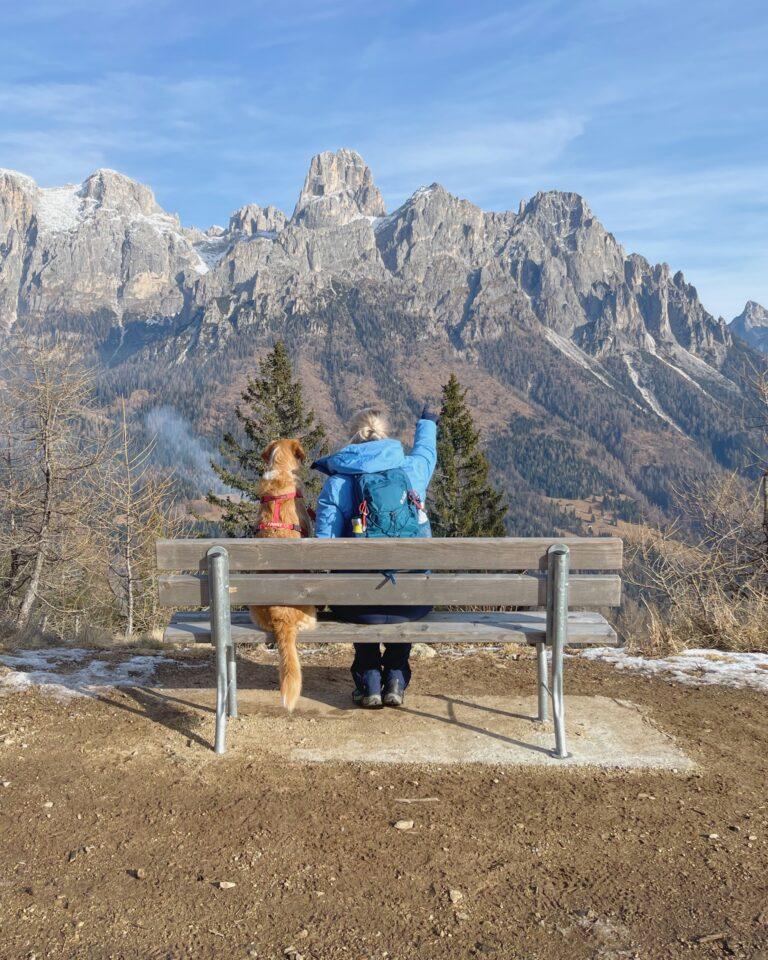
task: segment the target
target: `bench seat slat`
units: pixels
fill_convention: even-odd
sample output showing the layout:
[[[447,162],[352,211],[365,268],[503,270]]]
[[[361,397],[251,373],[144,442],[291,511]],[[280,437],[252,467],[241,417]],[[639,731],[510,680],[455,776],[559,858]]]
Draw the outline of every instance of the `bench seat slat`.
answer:
[[[554,543],[565,543],[570,549],[570,567],[574,570],[620,570],[622,565],[623,547],[621,539],[614,537],[506,538],[362,539],[305,539],[301,540],[261,539],[206,539],[158,540],[157,545],[158,570],[192,571],[205,569],[207,549],[219,543],[227,548],[231,571],[254,570],[258,571],[406,569],[515,571],[546,569],[546,550]]]
[[[298,574],[234,574],[229,578],[232,604],[291,605],[313,604],[366,605],[386,605],[417,604],[468,606],[543,606],[546,602],[546,578],[512,574],[397,574],[395,584],[379,573],[331,574]],[[616,575],[571,575],[569,590],[569,606],[619,606],[621,598],[621,579]],[[159,577],[159,599],[163,606],[207,606],[209,602],[207,576],[189,574],[185,575],[167,575]]]
[[[538,612],[494,613],[441,613],[437,612],[417,622],[374,626],[342,623],[332,620],[321,620],[315,630],[299,632],[299,642],[311,645],[328,643],[381,642],[459,643],[488,644],[510,643],[529,644],[545,640],[546,614]],[[570,613],[568,620],[568,646],[616,645],[618,641],[613,627],[598,613]],[[165,642],[182,643],[211,643],[210,621],[207,614],[186,613],[175,615],[164,636]],[[249,617],[235,614],[232,625],[232,636],[235,643],[264,643],[272,636],[250,622]]]

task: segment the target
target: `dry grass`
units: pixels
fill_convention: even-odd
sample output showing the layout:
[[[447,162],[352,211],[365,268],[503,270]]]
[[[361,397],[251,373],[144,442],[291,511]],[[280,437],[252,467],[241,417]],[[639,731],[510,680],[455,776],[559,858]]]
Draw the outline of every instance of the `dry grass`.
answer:
[[[0,624],[0,651],[47,649],[53,647],[68,646],[103,651],[119,652],[124,651],[133,654],[153,653],[168,647],[162,643],[163,630],[158,628],[135,634],[129,639],[101,626],[87,623],[82,624],[77,636],[63,637],[57,632],[43,629],[38,622],[32,621],[22,630],[14,623],[4,619]]]
[[[633,599],[628,603],[621,627],[629,648],[647,655],[664,655],[692,648],[715,648],[734,651],[768,651],[768,549],[764,483],[751,490],[738,476],[703,481],[685,491],[689,524],[696,533],[693,541],[684,542],[676,527],[661,531],[647,527],[627,535],[627,579]]]

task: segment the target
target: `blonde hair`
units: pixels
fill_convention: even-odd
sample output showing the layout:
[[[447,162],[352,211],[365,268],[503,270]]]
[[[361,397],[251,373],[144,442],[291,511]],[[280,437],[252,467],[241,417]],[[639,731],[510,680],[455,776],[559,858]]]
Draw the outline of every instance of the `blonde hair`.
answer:
[[[354,444],[375,440],[387,439],[389,428],[385,413],[378,407],[368,407],[362,409],[353,416],[349,422],[350,442]]]

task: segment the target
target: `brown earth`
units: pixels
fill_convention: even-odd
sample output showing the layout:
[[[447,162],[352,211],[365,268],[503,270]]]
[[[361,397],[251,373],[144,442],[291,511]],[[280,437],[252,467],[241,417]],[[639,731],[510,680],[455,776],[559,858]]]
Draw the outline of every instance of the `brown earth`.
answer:
[[[496,957],[511,960],[768,957],[768,730],[765,695],[719,687],[690,687],[618,673],[601,664],[571,661],[566,672],[569,693],[627,699],[645,708],[661,728],[682,742],[700,769],[687,773],[532,767],[372,765],[363,762],[311,764],[278,759],[255,743],[236,743],[223,759],[210,753],[211,713],[135,687],[63,704],[37,693],[15,693],[0,699],[0,782],[0,878],[0,958],[279,958],[299,954],[308,960]],[[496,695],[531,693],[532,662],[487,654],[457,660],[441,657],[416,663],[415,689],[435,694]],[[346,685],[346,654],[336,651],[306,657],[306,683],[313,687]],[[248,654],[240,667],[240,688],[275,687],[275,665],[269,653]],[[211,669],[180,670],[171,663],[158,678],[164,688],[211,684]],[[395,820],[414,819],[411,831],[393,829]],[[404,806],[402,798],[438,798]]]

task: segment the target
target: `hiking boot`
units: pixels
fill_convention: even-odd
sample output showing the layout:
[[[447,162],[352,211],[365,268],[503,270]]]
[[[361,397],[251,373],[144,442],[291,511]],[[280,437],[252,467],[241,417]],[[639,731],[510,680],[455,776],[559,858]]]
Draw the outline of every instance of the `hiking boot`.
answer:
[[[405,692],[405,687],[403,681],[398,677],[390,677],[385,682],[383,692],[383,705],[397,708],[403,704]]]
[[[358,706],[366,708],[373,709],[383,706],[381,695],[380,693],[375,693],[368,695],[362,690],[355,688],[352,693],[352,701]]]
[[[363,708],[370,709],[380,709],[383,705],[381,691],[381,675],[378,670],[374,669],[365,671],[363,678],[363,688],[356,687],[352,696],[354,702]]]
[[[360,702],[360,706],[367,709],[379,709],[383,707],[383,705],[381,693],[375,693],[371,694],[367,694],[363,696]]]

